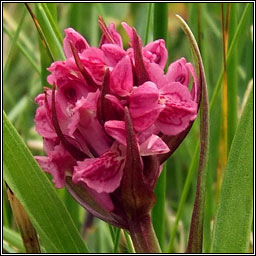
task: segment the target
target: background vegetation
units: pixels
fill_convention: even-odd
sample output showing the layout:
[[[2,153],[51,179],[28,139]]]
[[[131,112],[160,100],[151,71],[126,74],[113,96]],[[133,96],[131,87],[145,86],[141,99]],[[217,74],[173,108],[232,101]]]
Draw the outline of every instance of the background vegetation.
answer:
[[[186,20],[198,41],[205,67],[210,105],[210,141],[205,211],[203,252],[252,252],[252,195],[253,191],[252,176],[252,118],[253,32],[253,4],[239,3],[226,4],[212,3],[168,3],[168,33],[167,46],[169,54],[168,64],[183,56],[192,61],[189,44],[175,17],[177,13]],[[34,174],[27,169],[31,155],[22,144],[20,147],[11,146],[20,143],[16,130],[33,155],[43,155],[42,138],[35,132],[34,119],[36,104],[34,100],[35,96],[42,92],[42,87],[47,85],[46,79],[47,73],[45,69],[51,62],[41,43],[35,26],[24,4],[18,3],[3,3],[3,12],[3,108],[15,129],[9,123],[4,121],[4,178],[20,200],[28,213],[39,235],[43,252],[85,252],[87,249],[81,241],[66,245],[70,238],[80,237],[79,232],[82,236],[90,252],[123,252],[132,251],[128,235],[89,215],[70,196],[65,189],[57,190],[49,183],[39,181],[45,177],[36,165],[32,167]],[[107,24],[114,22],[128,47],[128,38],[121,26],[122,20],[136,28],[144,42],[153,40],[154,4],[140,3],[65,3],[29,4],[37,17],[47,38],[55,59],[62,59],[61,44],[65,28],[72,27],[82,34],[92,46],[97,46],[101,35],[97,22],[98,14],[102,16]],[[189,135],[168,161],[164,181],[166,185],[165,193],[159,193],[158,200],[163,199],[163,214],[154,217],[154,223],[163,251],[180,253],[185,251],[195,194],[198,159],[199,126],[197,120]],[[3,221],[4,251],[9,252],[24,252],[24,247],[7,198],[6,187],[3,182]],[[67,236],[58,237],[54,232],[63,232],[63,224],[69,230]],[[7,158],[8,152],[13,153],[13,159]],[[226,45],[225,58],[223,58],[223,45]],[[242,235],[231,238],[234,232]],[[243,121],[239,122],[243,112]]]

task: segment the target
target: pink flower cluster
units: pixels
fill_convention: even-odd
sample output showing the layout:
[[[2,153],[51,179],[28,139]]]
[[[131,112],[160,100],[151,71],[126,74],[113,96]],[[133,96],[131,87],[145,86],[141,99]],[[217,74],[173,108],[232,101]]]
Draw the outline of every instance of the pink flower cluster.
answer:
[[[37,96],[35,100],[38,105],[35,118],[36,130],[44,139],[44,148],[47,156],[37,156],[36,158],[43,170],[51,174],[56,187],[60,188],[64,186],[66,177],[71,176],[74,184],[82,184],[97,200],[106,210],[111,211],[114,207],[109,194],[114,192],[120,186],[126,162],[127,136],[125,117],[127,112],[132,122],[134,133],[141,158],[141,165],[145,164],[143,159],[148,156],[167,154],[170,150],[167,138],[175,138],[191,126],[197,114],[198,108],[198,83],[193,66],[183,58],[171,63],[165,75],[164,70],[168,57],[165,41],[160,39],[150,43],[143,47],[136,30],[125,23],[122,24],[130,39],[130,47],[125,51],[121,37],[112,23],[107,27],[101,19],[100,24],[103,34],[98,48],[91,47],[81,35],[71,28],[65,30],[65,36],[63,44],[66,60],[54,62],[48,69],[51,73],[48,77],[48,82],[53,88],[45,88],[44,93]]]

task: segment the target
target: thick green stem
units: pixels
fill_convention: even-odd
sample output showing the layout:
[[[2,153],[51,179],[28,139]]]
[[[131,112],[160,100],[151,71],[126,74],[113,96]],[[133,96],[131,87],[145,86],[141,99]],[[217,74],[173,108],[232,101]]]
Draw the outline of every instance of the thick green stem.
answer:
[[[129,230],[130,234],[136,253],[161,253],[161,250],[156,236],[153,227],[150,215],[148,214],[149,215],[145,215],[139,219],[133,220],[129,220]]]

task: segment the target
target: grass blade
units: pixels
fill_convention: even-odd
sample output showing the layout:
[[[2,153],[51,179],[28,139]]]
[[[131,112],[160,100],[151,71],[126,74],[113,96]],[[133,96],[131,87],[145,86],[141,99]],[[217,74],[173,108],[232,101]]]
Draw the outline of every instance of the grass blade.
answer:
[[[166,167],[164,167],[156,185],[155,191],[154,191],[157,199],[156,203],[152,211],[152,218],[153,224],[160,246],[163,251],[164,245],[165,238],[164,240],[165,227],[164,222],[165,224],[165,207],[166,185]],[[164,3],[154,3],[154,8],[153,12],[154,16],[154,27],[153,36],[155,40],[161,38],[167,41],[168,27],[168,4]]]
[[[23,205],[42,240],[47,252],[66,253],[70,252],[74,253],[75,252],[79,253],[88,252],[88,250],[81,238],[67,210],[62,202],[58,197],[57,194],[52,185],[46,176],[41,170],[31,154],[8,119],[4,112],[3,119],[3,148],[4,178],[12,190]]]
[[[228,112],[227,123],[228,133],[227,137],[228,143],[228,152],[229,152],[232,142],[237,126],[238,117],[237,108],[237,91],[238,93],[237,84],[238,86],[237,77],[238,60],[237,51],[238,47],[235,44],[234,53],[231,57],[231,60],[229,66],[227,66],[227,80],[228,82],[227,86],[228,86],[227,90],[228,94],[227,93],[228,100],[227,98]],[[237,26],[237,4],[233,3],[231,3],[230,17],[229,36],[228,34],[229,40],[229,45],[230,45],[233,39],[235,33],[235,29]]]
[[[40,70],[35,60],[34,61],[34,57],[31,57],[31,55],[23,45],[22,45],[18,40],[16,44],[19,49],[24,56],[30,63],[37,73],[40,74]],[[10,38],[12,40],[14,39],[14,35],[10,32],[5,24],[3,24],[3,30]]]
[[[24,253],[25,251],[21,236],[20,235],[20,234],[11,229],[4,226],[3,227],[3,238],[9,245],[18,249],[18,251]]]
[[[12,248],[7,244],[6,245],[6,241],[3,241],[3,252],[2,250],[3,254],[9,253],[7,254],[14,254],[18,252]]]
[[[54,32],[54,36],[58,39],[60,45],[62,45],[62,41],[63,39],[58,27],[54,19],[52,14],[49,9],[46,3],[42,3],[41,5],[47,17],[50,24],[50,26]],[[63,51],[60,52],[63,53]]]
[[[115,236],[114,249],[114,253],[118,253],[119,247],[120,235],[121,229],[119,228],[117,228]]]
[[[40,25],[40,23],[34,14],[32,10],[28,4],[26,2],[25,4],[30,14],[37,29],[42,43],[42,45],[47,52],[48,56],[50,57],[51,61],[54,61],[54,56],[52,51],[49,45],[45,35],[44,34],[42,29]]]
[[[39,14],[41,18],[40,21],[40,25],[42,29],[48,44],[50,48],[53,55],[54,60],[64,60],[65,58],[62,47],[62,38],[59,31],[58,30],[57,25],[56,25],[46,4],[42,5],[44,4],[37,3],[38,14]]]
[[[254,6],[250,3],[247,3],[240,20],[239,24],[238,24],[234,35],[232,41],[228,50],[226,61],[227,68],[229,66],[231,59],[231,57],[234,53],[235,47],[238,41],[238,40],[242,33],[247,21],[247,17],[249,16],[249,12],[252,11],[252,6]],[[210,106],[210,112],[215,104],[218,94],[220,90],[223,77],[223,70],[222,70],[218,78],[217,85],[216,83],[215,89],[213,95],[211,99]]]
[[[145,36],[144,40],[144,44],[145,46],[148,42],[149,32],[150,28],[150,24],[151,18],[152,8],[153,4],[152,3],[148,3],[148,8],[147,19]]]
[[[154,192],[155,192],[157,199],[157,201],[152,211],[152,218],[154,229],[156,233],[160,246],[163,251],[164,247],[164,243],[165,239],[164,235],[165,231],[165,206],[166,186],[166,164],[165,164],[161,174],[157,182],[157,184]]]
[[[253,91],[251,88],[251,92],[244,110],[237,130],[231,147],[226,170],[223,179],[223,184],[221,189],[220,200],[214,225],[213,241],[211,253],[248,253],[249,243],[249,237],[251,230],[251,226],[253,214]]]
[[[154,28],[153,35],[154,39],[159,39],[161,38],[167,41],[168,27],[168,4],[166,3],[155,3],[153,13],[154,11],[154,18],[153,23],[154,21],[153,30]]]
[[[7,77],[9,70],[11,61],[14,51],[15,50],[19,35],[23,24],[26,13],[25,9],[24,8],[21,19],[14,35],[11,45],[8,55],[7,60],[6,60],[3,72],[3,83],[4,83]]]
[[[124,230],[122,231],[124,231],[124,235],[127,243],[127,248],[129,253],[135,253],[135,252],[132,242],[131,238],[128,233]]]
[[[27,254],[28,253],[39,253],[41,252],[37,234],[26,212],[20,202],[8,186],[7,187],[7,192],[15,220],[20,231],[24,246],[25,246]]]

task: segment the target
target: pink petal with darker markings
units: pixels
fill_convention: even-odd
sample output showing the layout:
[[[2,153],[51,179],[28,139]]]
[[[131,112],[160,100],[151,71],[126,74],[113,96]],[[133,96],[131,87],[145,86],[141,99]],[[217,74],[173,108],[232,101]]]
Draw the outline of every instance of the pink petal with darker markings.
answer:
[[[80,53],[81,53],[86,49],[90,47],[89,45],[82,35],[77,32],[73,29],[72,28],[68,28],[64,30],[66,35],[63,41],[63,46],[64,52],[67,58],[69,58],[73,56],[73,54],[70,45],[70,40],[76,48],[79,54]]]
[[[83,98],[77,102],[76,106],[73,111],[74,111],[74,115],[72,117],[68,128],[71,136],[77,130],[79,131],[84,142],[96,156],[100,155],[107,151],[109,148],[110,141],[107,137],[102,126],[97,118],[97,104],[99,95],[99,91],[88,94],[87,98]]]
[[[73,179],[72,177],[74,183],[82,182],[92,189],[94,189],[98,193],[107,192],[105,193],[110,193],[116,190],[120,184],[123,172],[124,165],[125,161],[125,158],[122,152],[121,145],[115,144],[111,149],[102,155],[98,158],[92,159],[87,159],[81,162],[77,161],[78,165],[74,168]]]
[[[112,120],[114,121],[109,121],[105,122],[104,126],[107,133],[116,140],[120,143],[126,146],[126,135],[125,122],[123,121],[118,121]]]
[[[73,170],[73,166],[74,166],[76,162],[75,161],[72,157],[64,148],[61,143],[56,145],[55,146],[56,141],[54,139],[53,142],[50,140],[48,140],[48,144],[47,146],[49,150],[50,144],[51,144],[52,151],[48,151],[48,155],[47,157],[43,156],[36,156],[35,158],[41,167],[44,171],[51,174],[56,187],[58,188],[62,188],[65,184],[65,180],[66,172],[72,172]]]
[[[168,54],[167,50],[165,46],[165,42],[163,39],[159,39],[146,45],[143,49],[143,56],[147,58],[150,62],[158,64],[163,70],[165,66],[168,58]]]
[[[188,88],[177,82],[172,83],[168,84],[160,90],[160,102],[165,106],[164,110],[160,113],[159,117],[156,123],[161,132],[167,135],[176,135],[186,129],[190,122],[190,121],[195,119],[197,112],[197,104],[191,99],[191,95]]]
[[[85,50],[80,56],[81,60],[82,63],[89,73],[94,81],[99,85],[101,85],[103,81],[103,79],[105,72],[105,63],[104,58],[105,60],[104,54],[102,50],[94,47],[90,47],[90,48]]]
[[[184,85],[187,86],[188,86],[190,79],[190,71],[188,67],[187,66],[188,63],[187,63],[185,58],[182,58],[170,64],[166,76],[167,81],[170,82],[179,82]]]
[[[157,119],[159,115],[163,108],[163,107],[159,102],[159,92],[155,84],[151,82],[146,82],[142,85],[141,85],[135,89],[132,93],[130,97],[130,103],[129,108],[134,127],[137,131],[142,131],[150,127]]]

